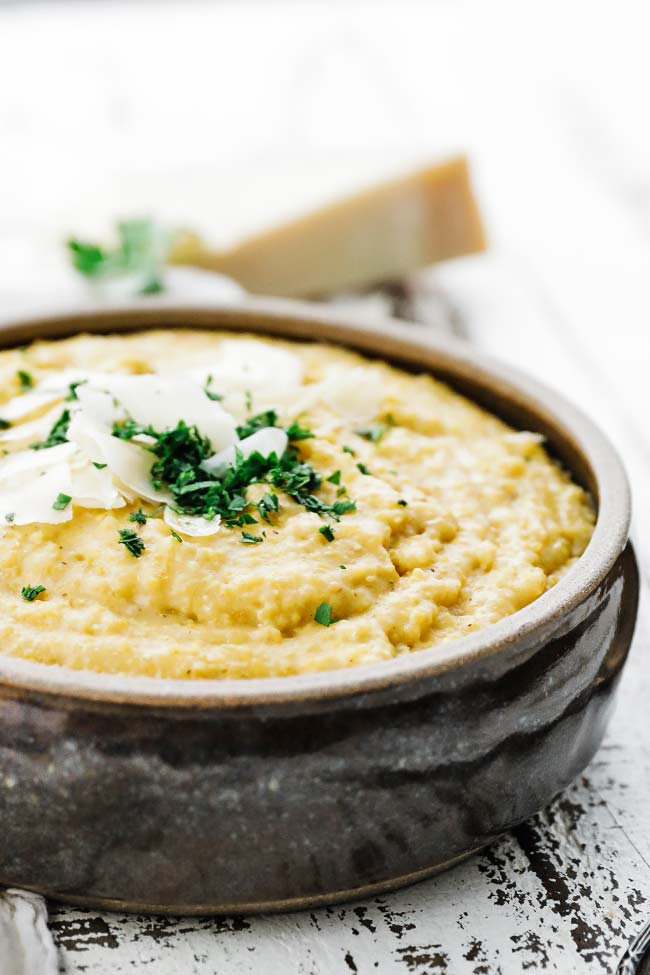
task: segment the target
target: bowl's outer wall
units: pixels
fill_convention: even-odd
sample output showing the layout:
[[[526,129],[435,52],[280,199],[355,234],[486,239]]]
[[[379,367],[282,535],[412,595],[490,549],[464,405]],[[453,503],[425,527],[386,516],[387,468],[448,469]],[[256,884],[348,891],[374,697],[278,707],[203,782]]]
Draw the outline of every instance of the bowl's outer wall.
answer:
[[[638,577],[633,552],[628,545],[600,588],[557,624],[556,636],[542,646],[510,647],[501,655],[419,681],[332,700],[197,712],[186,709],[149,711],[132,705],[103,702],[101,706],[5,687],[0,690],[0,813],[3,835],[0,847],[0,882],[92,904],[197,913],[304,906],[389,886],[467,854],[541,808],[587,764],[601,741],[616,684],[632,638],[638,594]]]

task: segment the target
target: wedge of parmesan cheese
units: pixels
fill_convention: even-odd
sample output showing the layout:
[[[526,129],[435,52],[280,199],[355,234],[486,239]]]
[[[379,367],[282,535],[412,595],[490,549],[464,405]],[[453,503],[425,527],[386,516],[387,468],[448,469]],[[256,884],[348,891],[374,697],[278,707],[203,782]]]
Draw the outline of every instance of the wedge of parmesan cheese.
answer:
[[[471,188],[466,159],[456,158],[444,163],[425,168],[332,204],[294,221],[246,240],[230,250],[213,250],[197,235],[190,233],[179,235],[172,249],[171,262],[198,266],[227,275],[253,293],[294,297],[318,296],[348,289],[365,287],[404,275],[435,262],[483,250],[485,241],[479,210]]]

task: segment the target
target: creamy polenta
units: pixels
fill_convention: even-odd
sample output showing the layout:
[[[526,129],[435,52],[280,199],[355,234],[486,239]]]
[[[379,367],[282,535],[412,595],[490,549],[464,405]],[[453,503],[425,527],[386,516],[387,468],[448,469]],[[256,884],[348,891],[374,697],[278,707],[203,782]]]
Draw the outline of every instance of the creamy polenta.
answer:
[[[293,674],[372,663],[462,637],[521,609],[554,585],[584,551],[593,530],[594,513],[587,495],[546,453],[538,435],[514,430],[428,375],[413,375],[336,347],[194,330],[163,330],[117,336],[82,335],[0,353],[0,446],[7,452],[0,464],[0,644],[3,654],[99,672],[180,678],[251,677]],[[190,401],[207,428],[196,422],[204,456],[196,496],[245,460],[247,438],[262,430],[260,465],[272,473],[224,496],[217,511],[184,509],[183,467],[172,491],[168,473],[149,472],[161,429],[194,422],[182,412]],[[160,424],[139,416],[138,395],[120,393],[119,376],[161,376]],[[268,462],[272,449],[290,456],[289,480]],[[309,484],[286,494],[281,485],[297,484],[304,471]],[[206,402],[195,400],[187,384],[192,382]],[[275,414],[251,424],[265,410]]]

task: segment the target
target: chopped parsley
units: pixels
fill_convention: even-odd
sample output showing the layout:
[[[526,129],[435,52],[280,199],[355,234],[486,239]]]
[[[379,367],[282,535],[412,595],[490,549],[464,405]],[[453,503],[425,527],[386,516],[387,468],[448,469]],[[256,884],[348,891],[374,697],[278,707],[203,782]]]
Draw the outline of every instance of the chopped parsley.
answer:
[[[326,478],[327,481],[336,485],[340,485],[341,475],[341,471],[337,470]]]
[[[93,462],[93,465],[96,469],[101,470],[105,469],[107,467],[107,463]]]
[[[242,531],[240,540],[242,544],[255,544],[263,542],[263,537],[254,535],[246,531]]]
[[[261,413],[248,418],[245,423],[237,427],[237,433],[240,439],[244,439],[250,436],[259,430],[271,427],[277,427],[277,422],[278,418],[277,413],[274,409],[269,409]],[[289,441],[299,441],[314,438],[314,433],[307,428],[301,426],[298,421],[293,421],[289,426],[285,428]]]
[[[268,523],[270,523],[270,513],[279,511],[279,500],[277,494],[274,494],[267,492],[263,496],[256,504],[256,506],[262,519]]]
[[[24,370],[18,370],[16,374],[23,390],[27,390],[32,388],[34,384],[33,376],[28,372]]]
[[[356,451],[351,447],[345,444],[342,448],[343,452],[348,454],[352,456],[356,456]]]
[[[404,507],[405,507],[409,504],[408,503],[405,499],[399,499],[397,502],[398,505]]]
[[[127,420],[117,421],[113,424],[112,435],[120,439],[129,440],[138,435],[145,434],[153,435],[151,428],[143,426],[132,419],[125,419]]]
[[[140,507],[137,511],[131,513],[128,518],[129,522],[137,523],[141,525],[145,525],[147,521],[147,516]]]
[[[346,566],[341,564],[339,567],[342,570],[346,570],[347,568]]]
[[[170,528],[170,533],[171,535],[177,542],[182,543],[183,541],[182,537],[174,530]]]
[[[87,380],[81,380],[70,383],[68,389],[68,394],[65,399],[68,401],[74,401],[78,400],[77,391],[76,393],[77,388],[87,382]]]
[[[332,606],[327,602],[322,602],[317,608],[314,615],[314,620],[323,626],[328,627],[340,621],[332,615]]]
[[[14,523],[15,517],[15,513],[13,512],[9,512],[5,514],[5,521],[10,524]]]
[[[46,587],[40,585],[35,586],[23,586],[21,590],[21,595],[23,599],[29,602],[33,602],[40,594],[46,591]]]
[[[131,419],[115,424],[113,434],[127,441],[144,432],[155,441],[148,449],[158,458],[151,467],[151,480],[157,491],[167,487],[173,498],[178,513],[212,519],[218,515],[227,527],[241,527],[257,523],[250,509],[255,508],[262,521],[271,524],[271,515],[279,510],[280,502],[277,493],[266,491],[258,502],[249,501],[246,490],[253,484],[266,484],[287,495],[306,510],[338,520],[342,514],[355,509],[355,502],[348,500],[328,503],[315,494],[322,484],[322,478],[310,464],[300,458],[297,447],[291,445],[279,456],[274,452],[265,457],[256,450],[245,458],[236,448],[234,462],[219,476],[202,466],[214,453],[210,441],[194,426],[188,426],[182,419],[174,429],[159,432],[149,427],[143,427]],[[277,415],[273,409],[249,418],[237,431],[241,439],[277,423]]]
[[[277,414],[275,410],[270,409],[264,412],[248,418],[244,424],[237,427],[237,433],[240,439],[245,439],[261,429],[271,427],[277,426]]]
[[[364,438],[377,445],[390,428],[390,425],[383,423],[378,423],[364,428],[355,429],[355,433],[359,436]]]
[[[67,433],[71,418],[70,410],[65,409],[59,418],[54,424],[47,438],[43,441],[31,445],[34,450],[49,448],[67,442]]]
[[[71,500],[71,496],[69,496],[63,493],[59,493],[57,497],[52,506],[53,510],[64,510],[69,504]]]
[[[144,543],[136,531],[129,529],[118,529],[119,539],[119,544],[123,544],[129,553],[135,558],[139,558],[145,549]]]
[[[336,495],[337,497],[341,497],[347,493],[347,489],[343,486],[342,486],[337,490]]]
[[[327,524],[319,527],[319,533],[329,542],[333,542],[335,537],[335,531],[333,526]]]
[[[307,428],[301,426],[297,420],[291,423],[286,429],[287,436],[290,441],[299,441],[314,438],[314,433]]]
[[[162,271],[173,236],[149,220],[136,219],[119,223],[117,228],[118,244],[113,250],[88,242],[72,239],[67,244],[72,263],[78,272],[93,281],[104,281],[132,277],[137,293],[144,295],[157,293],[163,290]]]
[[[365,475],[370,475],[371,473],[367,467],[364,463],[359,462],[356,466],[361,473]]]
[[[215,392],[210,388],[213,382],[213,376],[209,375],[207,378],[206,383],[204,387],[204,391],[207,397],[212,401],[219,402],[223,400],[223,396]]]
[[[253,397],[251,392],[248,389],[245,393],[246,408],[249,413],[252,409],[253,403]]]
[[[5,430],[11,427],[11,423],[7,420],[3,418],[0,418],[0,430]]]
[[[336,516],[340,516],[346,513],[356,510],[356,502],[350,499],[337,500],[331,507],[331,512]]]

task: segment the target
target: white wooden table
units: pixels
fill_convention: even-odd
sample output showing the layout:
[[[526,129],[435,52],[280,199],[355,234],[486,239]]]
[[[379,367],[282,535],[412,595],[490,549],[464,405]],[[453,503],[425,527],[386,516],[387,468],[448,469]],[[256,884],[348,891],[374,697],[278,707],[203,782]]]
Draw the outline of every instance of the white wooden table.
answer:
[[[404,891],[350,906],[272,917],[182,919],[101,914],[50,905],[49,923],[58,947],[61,973],[99,975],[145,972],[206,975],[394,973],[398,975],[513,975],[518,972],[611,973],[622,951],[650,916],[650,670],[647,595],[650,566],[650,449],[648,373],[650,362],[650,128],[646,119],[650,74],[643,4],[624,1],[613,7],[576,3],[516,4],[516,0],[376,3],[248,3],[16,4],[0,9],[0,302],[16,308],[74,286],[62,275],[58,241],[66,229],[104,228],[115,215],[150,209],[172,221],[190,220],[227,235],[406,161],[460,146],[470,150],[493,242],[491,255],[440,267],[431,277],[473,342],[527,369],[570,396],[603,426],[621,450],[634,486],[636,540],[644,587],[637,636],[606,742],[584,775],[549,809],[453,871]]]

